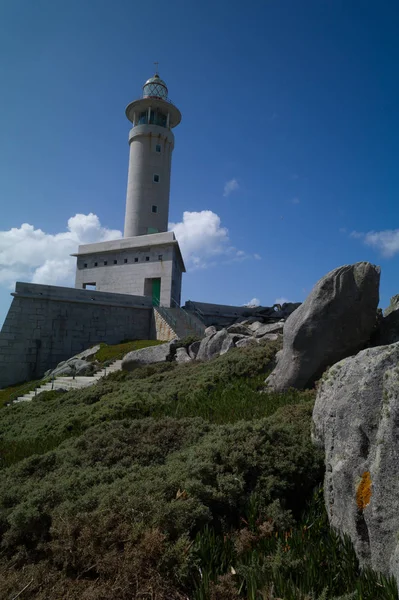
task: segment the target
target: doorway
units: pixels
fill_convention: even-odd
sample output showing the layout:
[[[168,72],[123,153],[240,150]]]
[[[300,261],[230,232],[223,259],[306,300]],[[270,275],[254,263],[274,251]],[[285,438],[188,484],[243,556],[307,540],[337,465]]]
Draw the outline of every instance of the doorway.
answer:
[[[153,306],[160,306],[161,284],[161,278],[146,278],[144,284],[144,295],[152,297],[152,302]]]

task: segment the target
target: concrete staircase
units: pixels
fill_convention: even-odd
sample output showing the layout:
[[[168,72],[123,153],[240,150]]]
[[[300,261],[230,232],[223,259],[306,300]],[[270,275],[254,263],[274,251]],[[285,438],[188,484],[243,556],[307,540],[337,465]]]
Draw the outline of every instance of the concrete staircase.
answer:
[[[173,330],[178,338],[182,339],[189,336],[203,337],[205,329],[205,325],[194,315],[185,311],[185,310],[179,307],[170,308],[166,307],[158,306],[154,307]]]
[[[55,390],[68,390],[84,388],[95,384],[104,376],[116,371],[121,370],[122,360],[116,360],[108,366],[99,371],[92,376],[75,376],[75,379],[71,376],[61,376],[45,383],[36,389],[16,398],[12,400],[12,404],[34,400],[33,399],[41,392]]]

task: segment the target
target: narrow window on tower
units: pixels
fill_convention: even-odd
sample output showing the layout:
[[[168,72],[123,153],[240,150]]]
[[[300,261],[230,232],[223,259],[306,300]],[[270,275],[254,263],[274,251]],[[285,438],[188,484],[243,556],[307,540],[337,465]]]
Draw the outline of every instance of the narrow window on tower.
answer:
[[[104,261],[104,266],[107,266],[107,261]]]
[[[149,256],[146,256],[145,259],[147,262],[151,259],[150,258]]]
[[[152,205],[152,213],[157,213],[157,211],[158,207],[156,205]]]
[[[84,263],[84,268],[87,268],[88,264],[87,266],[87,263]]]
[[[139,257],[135,257],[134,260],[135,263],[137,263],[139,259],[137,258]]]
[[[155,148],[157,153],[161,153],[161,146],[160,144],[156,144],[156,148]]]
[[[113,264],[117,264],[117,260],[112,261],[115,263]]]
[[[129,261],[128,260],[126,257],[124,260],[124,264],[125,264]]]
[[[153,177],[153,182],[157,183],[160,181],[160,177],[159,174],[154,174]]]

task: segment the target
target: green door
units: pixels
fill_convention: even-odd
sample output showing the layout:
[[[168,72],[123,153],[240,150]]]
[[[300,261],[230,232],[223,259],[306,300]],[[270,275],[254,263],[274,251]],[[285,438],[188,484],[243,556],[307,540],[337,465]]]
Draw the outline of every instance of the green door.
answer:
[[[161,284],[161,280],[160,278],[158,279],[152,279],[152,302],[154,306],[159,306],[160,304],[160,298]]]

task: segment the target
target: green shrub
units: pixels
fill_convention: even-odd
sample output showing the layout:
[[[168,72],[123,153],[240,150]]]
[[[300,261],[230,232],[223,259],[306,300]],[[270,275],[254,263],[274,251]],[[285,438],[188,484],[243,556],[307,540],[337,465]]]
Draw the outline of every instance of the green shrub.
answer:
[[[29,599],[67,598],[71,600],[120,600],[152,598],[159,600],[278,600],[333,600],[392,600],[397,600],[396,583],[370,571],[360,571],[351,545],[329,529],[319,492],[306,509],[307,499],[323,477],[323,456],[310,442],[310,426],[314,392],[289,390],[281,394],[261,393],[265,377],[272,367],[279,343],[266,343],[253,348],[232,351],[208,363],[164,363],[137,368],[134,372],[115,372],[91,387],[66,393],[52,392],[40,394],[34,401],[0,410],[0,598],[23,597]]]
[[[238,526],[251,495],[256,494],[259,499],[259,509],[266,515],[275,515],[283,524],[289,524],[299,509],[300,502],[320,479],[322,470],[321,456],[311,445],[308,433],[311,402],[291,408],[295,415],[291,422],[285,419],[283,408],[270,418],[221,426],[211,424],[201,419],[153,419],[127,420],[98,424],[75,438],[66,439],[53,451],[31,457],[0,471],[0,527],[3,558],[17,565],[22,555],[24,564],[44,562],[79,578],[99,560],[115,562],[115,552],[122,559],[126,545],[136,545],[151,531],[162,532],[164,551],[173,555],[176,548],[186,548],[186,553],[172,559],[167,571],[170,577],[187,572],[188,581],[173,580],[176,587],[189,585],[188,576],[190,539],[207,524],[224,533]],[[157,567],[159,578],[165,576],[165,565]],[[92,574],[102,579],[101,569],[97,567]]]
[[[255,392],[263,383],[264,376],[271,369],[278,344],[273,342],[251,349],[236,349],[210,362],[194,362],[180,366],[172,362],[141,367],[130,373],[116,373],[101,379],[96,385],[62,394],[42,393],[33,402],[16,405],[0,412],[0,439],[4,442],[45,437],[50,434],[56,438],[67,433],[78,433],[98,423],[127,418],[135,419],[152,416],[159,418],[166,416],[202,416],[214,422],[234,422],[241,419],[265,416],[271,413],[266,396],[258,396]],[[280,403],[285,403],[286,395],[270,396],[270,405],[274,402],[274,410]],[[296,396],[289,401],[298,401]],[[213,402],[214,408],[208,410]]]

